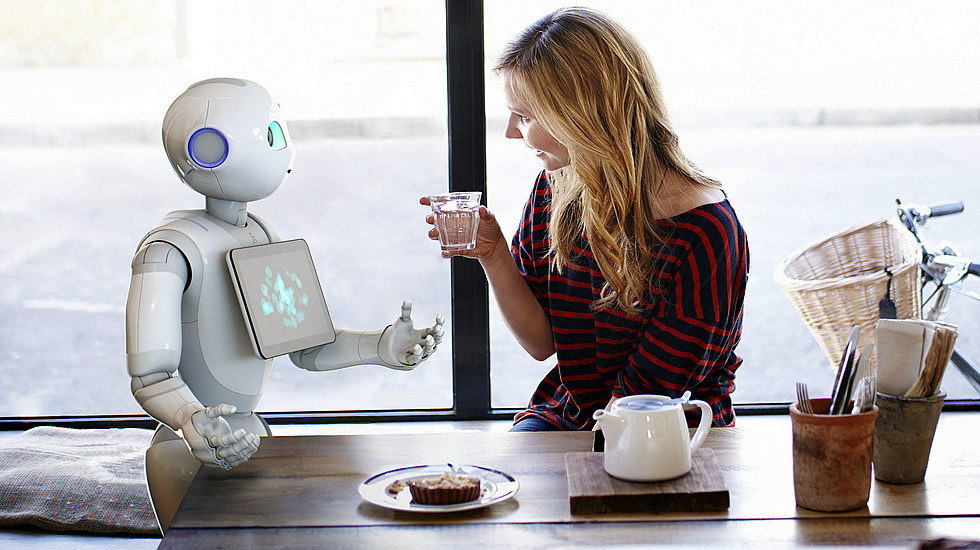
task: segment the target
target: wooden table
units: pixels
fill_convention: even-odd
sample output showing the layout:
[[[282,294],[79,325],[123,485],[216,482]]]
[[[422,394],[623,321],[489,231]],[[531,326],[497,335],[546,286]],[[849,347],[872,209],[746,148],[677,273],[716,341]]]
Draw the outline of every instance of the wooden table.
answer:
[[[591,450],[592,433],[497,433],[462,431],[442,433],[381,435],[286,436],[265,438],[257,454],[247,463],[230,472],[201,469],[159,548],[340,547],[422,548],[485,545],[494,547],[607,546],[617,543],[651,543],[698,547],[711,545],[783,548],[835,544],[913,548],[918,541],[939,538],[980,539],[980,445],[977,434],[980,413],[944,413],[941,418],[925,482],[910,487],[873,482],[869,504],[865,509],[843,513],[817,513],[794,505],[790,419],[786,416],[741,417],[736,428],[712,429],[704,445],[712,449],[723,471],[732,502],[727,512],[574,516],[569,511],[564,454]],[[357,489],[367,477],[397,467],[448,462],[479,465],[509,473],[521,483],[516,497],[483,509],[446,514],[421,514],[384,509],[362,500]]]

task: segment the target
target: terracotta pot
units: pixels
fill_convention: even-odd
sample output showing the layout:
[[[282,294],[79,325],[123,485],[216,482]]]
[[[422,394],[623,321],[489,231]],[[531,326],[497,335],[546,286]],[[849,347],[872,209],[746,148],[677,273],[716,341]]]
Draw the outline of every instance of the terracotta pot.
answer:
[[[875,421],[878,414],[878,408],[859,414],[828,415],[830,399],[810,399],[815,415],[802,414],[795,403],[790,407],[793,435],[794,488],[797,505],[813,510],[830,512],[854,510],[866,506],[870,495],[872,454]]]

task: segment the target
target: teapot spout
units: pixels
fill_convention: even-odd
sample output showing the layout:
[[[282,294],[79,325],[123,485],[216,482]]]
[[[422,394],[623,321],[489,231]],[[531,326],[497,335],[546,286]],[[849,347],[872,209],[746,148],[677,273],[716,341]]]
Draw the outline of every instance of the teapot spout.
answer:
[[[615,445],[618,441],[624,430],[625,424],[625,419],[618,415],[604,409],[600,409],[594,412],[593,417],[597,422],[603,434],[604,439],[610,444]]]

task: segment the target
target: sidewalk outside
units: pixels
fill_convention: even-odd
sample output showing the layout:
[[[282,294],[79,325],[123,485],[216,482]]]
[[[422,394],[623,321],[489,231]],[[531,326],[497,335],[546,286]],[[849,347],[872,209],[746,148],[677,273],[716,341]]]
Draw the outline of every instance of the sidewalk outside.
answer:
[[[64,387],[101,385],[99,402],[112,410],[140,412],[131,395],[124,366],[123,311],[133,247],[143,232],[169,209],[197,208],[204,203],[173,176],[160,145],[160,123],[170,102],[193,81],[221,74],[252,78],[269,87],[285,110],[298,149],[297,168],[285,187],[270,198],[249,206],[271,221],[282,234],[310,239],[326,291],[344,298],[331,302],[331,311],[351,329],[394,315],[408,288],[425,323],[435,307],[448,314],[447,267],[424,240],[414,197],[446,184],[445,65],[432,55],[403,59],[394,65],[371,59],[322,61],[330,70],[313,71],[317,57],[276,56],[283,51],[303,51],[312,32],[296,33],[277,43],[258,38],[257,46],[270,50],[258,58],[222,50],[213,64],[198,60],[138,68],[0,68],[0,219],[9,243],[0,259],[0,302],[8,312],[0,332],[0,372],[6,382],[0,415],[91,412],[92,392],[65,397]],[[697,3],[700,9],[731,9],[727,17],[706,18],[684,2],[667,2],[676,21],[702,21],[698,28],[659,24],[667,50],[661,74],[684,151],[707,172],[723,181],[749,234],[752,260],[749,300],[740,352],[746,363],[738,373],[736,401],[784,401],[791,398],[793,380],[828,391],[834,373],[771,276],[776,261],[817,237],[893,213],[893,199],[919,203],[964,199],[967,213],[934,222],[932,235],[955,242],[964,254],[980,258],[980,71],[975,71],[980,7],[949,21],[930,2],[870,26],[868,6],[886,9],[881,2],[819,3],[827,8],[795,14],[781,2],[758,1],[734,7],[725,2]],[[514,224],[538,164],[519,144],[503,139],[499,82],[488,75],[488,200],[510,229]],[[261,407],[295,409],[297,402],[311,407],[355,407],[367,399],[343,389],[362,386],[372,367],[315,375],[278,363]],[[857,34],[876,42],[864,57],[879,63],[873,76],[861,74],[842,39],[808,67],[824,75],[833,56],[841,56],[842,80],[822,83],[818,102],[798,80],[814,83],[815,75],[786,64],[809,46],[793,46],[792,34],[809,25],[824,30],[822,37]],[[495,364],[519,365],[532,373],[494,369],[492,383],[519,407],[546,365],[530,365],[498,321],[492,332]],[[380,234],[370,244],[392,252],[379,257],[354,256],[356,265],[338,265],[336,256],[351,257],[344,233],[360,221],[351,206],[385,207],[397,219],[395,237]],[[442,389],[452,379],[445,364],[432,361],[405,377],[378,376],[373,403],[390,403],[390,398]],[[356,291],[402,266],[413,265],[398,289],[378,289],[396,311],[363,311]],[[779,24],[771,42],[755,41],[742,54],[727,50],[742,34],[759,32],[757,20],[768,9]],[[284,17],[256,18],[246,10],[227,24],[276,36]],[[980,306],[968,311],[961,339],[980,361]],[[956,373],[948,375],[950,396],[975,396]],[[925,40],[919,35],[895,36],[896,27],[941,27]],[[506,37],[526,23],[526,17],[487,31]],[[948,38],[949,65],[937,64],[942,48],[931,42]],[[870,83],[894,80],[877,100]],[[656,23],[643,13],[628,21],[640,27]],[[845,94],[846,86],[859,81],[863,93]],[[67,287],[60,272],[78,275]],[[55,386],[35,384],[39,378],[58,380]],[[907,66],[921,71],[901,80]],[[973,4],[945,3],[953,11]]]

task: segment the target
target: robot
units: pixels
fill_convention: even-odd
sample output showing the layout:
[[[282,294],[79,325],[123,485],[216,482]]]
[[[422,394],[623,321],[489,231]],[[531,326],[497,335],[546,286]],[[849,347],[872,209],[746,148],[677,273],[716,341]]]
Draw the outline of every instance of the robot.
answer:
[[[199,466],[230,469],[247,461],[258,450],[261,436],[272,435],[269,426],[255,411],[272,367],[272,358],[258,354],[230,268],[229,251],[281,241],[270,225],[246,209],[247,202],[269,197],[289,175],[296,154],[278,105],[261,85],[247,80],[220,78],[194,83],[172,103],[163,121],[162,138],[168,159],[181,181],[207,198],[205,210],[172,211],[143,237],[134,258],[126,315],[127,366],[135,399],[148,414],[160,422],[146,453],[147,485],[161,531],[165,532]],[[294,365],[310,371],[326,371],[369,363],[409,371],[432,354],[442,340],[444,317],[438,314],[432,327],[415,328],[411,318],[412,303],[405,301],[395,322],[375,331],[334,330],[323,302],[328,334],[323,343],[288,352]]]

